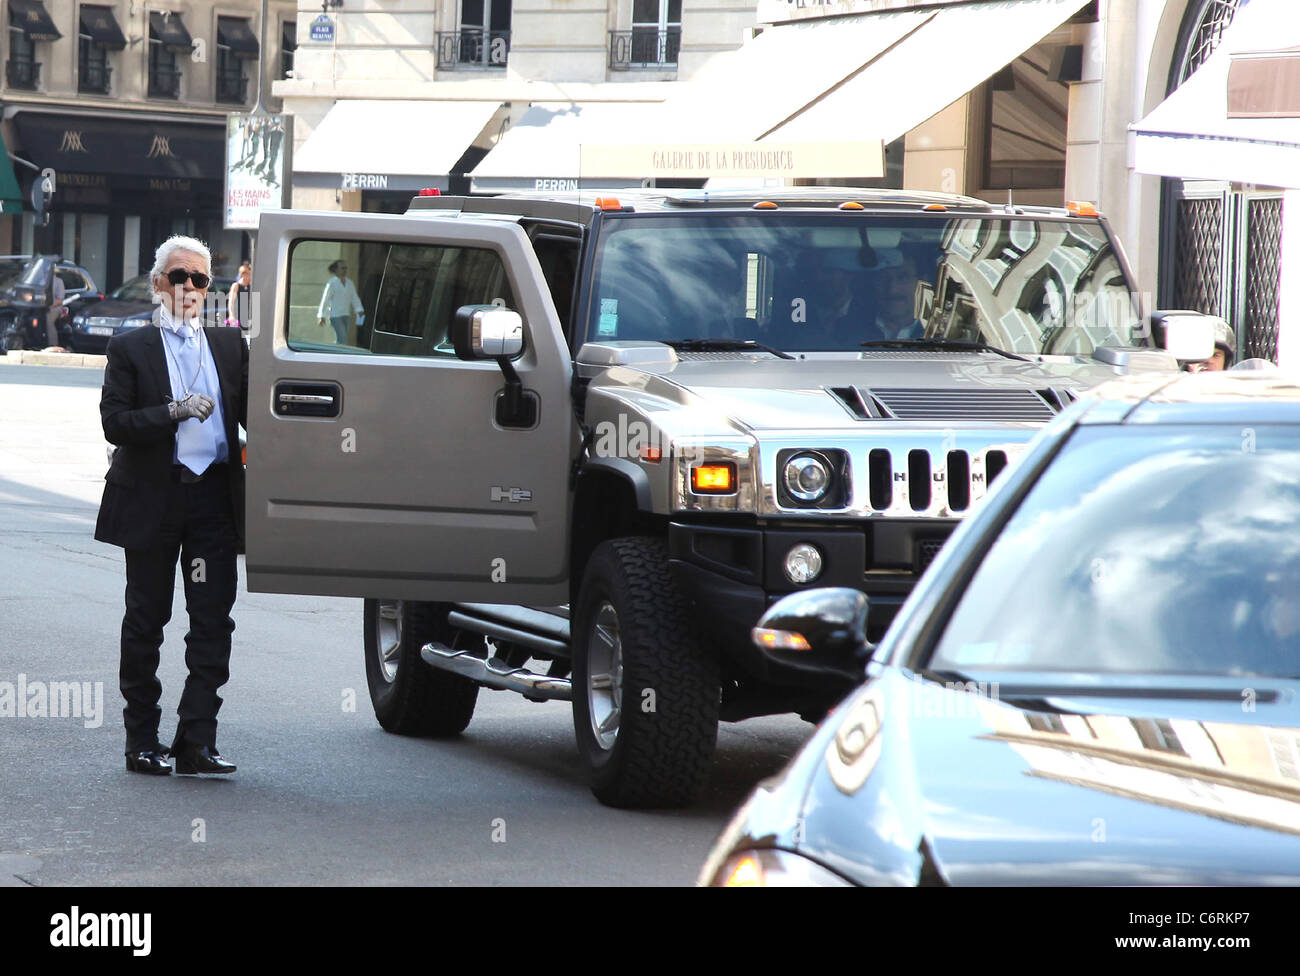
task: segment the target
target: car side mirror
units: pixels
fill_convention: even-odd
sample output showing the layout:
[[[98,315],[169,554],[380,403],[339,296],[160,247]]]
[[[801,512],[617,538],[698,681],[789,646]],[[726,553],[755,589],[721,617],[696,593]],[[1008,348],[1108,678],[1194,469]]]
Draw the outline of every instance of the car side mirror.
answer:
[[[1156,311],[1151,318],[1152,332],[1156,342],[1176,359],[1182,362],[1204,362],[1214,355],[1216,325],[1227,325],[1220,317],[1197,312],[1196,311]]]
[[[767,610],[751,633],[755,645],[769,662],[784,670],[792,669],[812,673],[841,675],[856,683],[862,679],[864,666],[874,648],[865,640],[869,604],[866,595],[851,588],[815,588],[794,593],[784,597]]]
[[[496,305],[465,305],[456,310],[452,328],[452,338],[456,356],[460,359],[469,361],[504,357],[509,358],[519,354],[523,347],[523,332],[522,319],[518,312]]]

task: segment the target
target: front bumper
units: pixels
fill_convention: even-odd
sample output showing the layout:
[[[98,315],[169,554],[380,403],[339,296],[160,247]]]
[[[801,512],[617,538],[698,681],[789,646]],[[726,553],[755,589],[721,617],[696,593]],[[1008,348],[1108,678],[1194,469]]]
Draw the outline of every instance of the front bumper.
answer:
[[[777,685],[826,686],[826,677],[776,669],[751,643],[750,630],[773,602],[797,590],[828,586],[850,587],[866,593],[870,600],[867,639],[878,642],[928,564],[957,525],[957,520],[884,519],[867,522],[821,522],[792,527],[789,523],[770,526],[692,522],[671,522],[668,535],[670,563],[680,586],[697,608],[697,621],[730,662],[747,675]],[[785,554],[797,543],[814,544],[823,554],[823,570],[814,581],[800,586],[787,580],[783,567]]]

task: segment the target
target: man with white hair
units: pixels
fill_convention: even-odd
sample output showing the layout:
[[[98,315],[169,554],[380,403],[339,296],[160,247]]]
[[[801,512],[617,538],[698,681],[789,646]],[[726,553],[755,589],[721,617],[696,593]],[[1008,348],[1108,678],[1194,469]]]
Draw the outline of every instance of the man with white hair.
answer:
[[[109,342],[100,411],[105,438],[118,446],[108,472],[94,538],[124,548],[127,582],[121,638],[120,687],[125,700],[126,766],[128,771],[160,775],[176,773],[229,773],[235,770],[216,750],[218,690],[228,679],[238,554],[242,543],[244,474],[236,425],[246,422],[248,355],[240,330],[204,327],[199,318],[211,279],[211,255],[205,243],[176,235],[158,247],[150,279],[157,304],[153,325],[120,334]],[[170,750],[158,740],[161,688],[156,674],[165,624],[170,618],[179,556],[190,625],[186,638],[187,679],[178,708],[179,721]]]

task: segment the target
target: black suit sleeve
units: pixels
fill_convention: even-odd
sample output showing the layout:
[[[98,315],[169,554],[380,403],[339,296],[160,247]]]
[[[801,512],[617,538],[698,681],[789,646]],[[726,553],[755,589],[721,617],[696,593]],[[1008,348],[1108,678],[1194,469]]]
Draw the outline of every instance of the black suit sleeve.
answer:
[[[107,351],[107,360],[100,408],[103,430],[107,440],[114,445],[145,445],[174,438],[178,424],[170,419],[167,403],[148,406],[138,406],[138,370],[128,351],[116,342],[110,342]]]

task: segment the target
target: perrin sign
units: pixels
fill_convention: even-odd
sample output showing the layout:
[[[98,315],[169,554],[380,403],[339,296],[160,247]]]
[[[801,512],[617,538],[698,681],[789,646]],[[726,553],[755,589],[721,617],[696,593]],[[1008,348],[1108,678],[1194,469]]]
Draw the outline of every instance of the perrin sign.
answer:
[[[582,145],[580,159],[580,177],[587,178],[639,177],[644,178],[737,178],[746,179],[801,178],[878,178],[884,176],[884,146],[881,140],[847,142],[707,144],[638,144]]]

